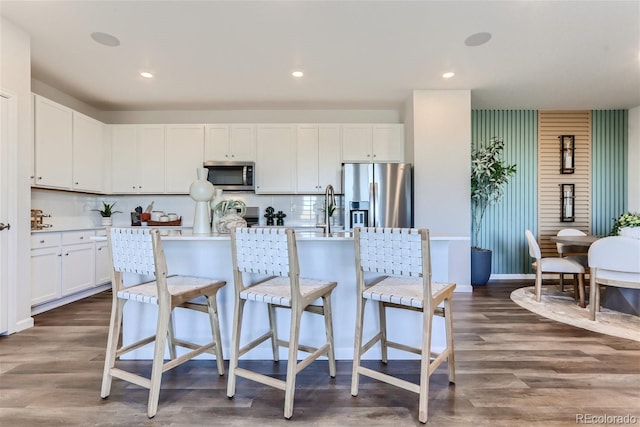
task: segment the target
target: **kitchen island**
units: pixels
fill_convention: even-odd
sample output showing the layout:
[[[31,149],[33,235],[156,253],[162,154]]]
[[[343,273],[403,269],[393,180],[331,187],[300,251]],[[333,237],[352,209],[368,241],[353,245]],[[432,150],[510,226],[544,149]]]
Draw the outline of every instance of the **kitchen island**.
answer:
[[[341,232],[326,234],[319,232],[296,231],[296,239],[298,248],[301,276],[339,282],[332,296],[335,351],[337,359],[352,359],[355,328],[356,286],[355,261],[353,238],[351,232]],[[161,230],[163,245],[170,274],[194,275],[226,280],[228,284],[218,292],[218,305],[224,356],[229,357],[234,303],[233,296],[233,279],[230,240],[229,234],[194,235],[187,229],[176,230]],[[125,308],[123,338],[125,344],[152,334],[155,329],[156,309],[148,304],[128,303]],[[452,259],[450,247],[457,242],[468,242],[468,237],[431,236],[433,275],[434,281],[450,281],[457,270]],[[397,309],[387,320],[389,338],[419,347],[421,333],[418,315]],[[176,335],[204,342],[210,335],[209,324],[204,314],[177,309],[174,316]],[[256,338],[269,328],[266,307],[264,311],[246,310],[243,324],[243,342]],[[324,335],[324,323],[320,316],[305,314],[302,320],[300,342],[314,346],[321,345]],[[364,337],[371,337],[379,323],[373,306],[369,304],[366,311]],[[433,349],[443,348],[445,343],[444,326],[442,319],[436,318],[433,329]],[[278,332],[281,337],[289,337],[289,310],[277,309]],[[243,357],[253,359],[272,359],[270,343],[266,342]],[[150,359],[152,355],[152,345],[131,352],[128,358],[137,359]],[[135,275],[126,275],[126,284],[138,283],[149,278]],[[410,354],[389,349],[389,358],[411,358]],[[379,357],[379,348],[375,347],[365,355],[369,358]],[[456,291],[471,291],[471,286],[462,284]],[[285,349],[281,349],[281,358],[286,359]],[[211,358],[209,354],[200,358]]]

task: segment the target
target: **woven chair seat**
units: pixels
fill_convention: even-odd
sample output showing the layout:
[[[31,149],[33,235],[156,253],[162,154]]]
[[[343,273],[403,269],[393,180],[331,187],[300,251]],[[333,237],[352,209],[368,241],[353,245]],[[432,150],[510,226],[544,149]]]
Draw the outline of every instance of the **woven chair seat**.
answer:
[[[240,298],[250,301],[255,301],[278,305],[286,307],[291,307],[291,288],[289,278],[279,276],[246,288],[240,292]],[[299,278],[300,292],[303,297],[319,292],[322,294],[337,286],[335,282],[331,282],[313,279]]]
[[[171,296],[178,296],[190,293],[195,293],[196,297],[206,295],[208,288],[217,287],[219,282],[206,278],[186,276],[171,276],[167,278],[167,287],[168,291]],[[157,304],[157,283],[152,281],[137,285],[128,287],[118,292],[118,298],[152,304]]]
[[[362,293],[364,298],[378,301],[392,303],[410,307],[423,308],[423,284],[422,279],[407,277],[388,277],[368,288]],[[433,282],[431,284],[433,299],[436,303],[442,300],[447,291],[451,291],[455,286],[454,284]]]

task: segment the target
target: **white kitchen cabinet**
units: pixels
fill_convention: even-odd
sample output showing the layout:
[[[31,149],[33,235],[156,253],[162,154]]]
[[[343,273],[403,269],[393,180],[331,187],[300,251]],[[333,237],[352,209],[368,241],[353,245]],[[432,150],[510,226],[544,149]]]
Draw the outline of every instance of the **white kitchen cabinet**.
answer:
[[[84,243],[65,244],[65,239],[79,233],[63,233],[63,245],[61,246],[62,274],[62,296],[69,295],[95,286],[95,243],[91,242],[87,237]]]
[[[153,193],[164,193],[165,189],[165,152],[164,125],[112,125],[112,136],[111,187],[112,193],[124,194]]]
[[[332,185],[336,193],[341,192],[341,149],[340,126],[327,124],[306,124],[297,126],[297,169],[296,192],[303,194],[323,194],[328,183]]]
[[[73,171],[72,169],[73,180],[72,189],[81,191],[104,192],[104,157],[105,153],[104,144],[104,124],[94,119],[74,111],[72,116],[73,120]]]
[[[111,281],[111,264],[108,249],[108,244],[105,240],[105,242],[95,242],[95,284],[100,285]]]
[[[72,185],[72,110],[66,107],[35,94],[34,99],[34,143],[35,170],[34,185],[44,187],[67,189],[71,189]]]
[[[197,177],[195,169],[203,167],[204,155],[204,125],[167,125],[165,128],[165,192],[176,194],[188,194],[190,185]]]
[[[137,148],[137,127],[134,125],[113,125],[111,128],[112,141],[111,178],[111,191],[114,193],[128,194],[129,193],[138,193],[138,171]]]
[[[40,233],[31,236],[31,305],[36,305],[50,301],[61,297],[61,250],[60,246],[61,242],[61,237],[60,233]]]
[[[52,301],[94,287],[96,274],[95,267],[95,244],[90,238],[94,235],[94,231],[74,231],[68,232],[34,233],[31,237],[31,302],[32,306]]]
[[[296,154],[295,144],[296,138],[296,125],[292,124],[257,125],[256,150],[256,194],[290,194],[295,190],[296,167]]]
[[[165,134],[163,125],[139,125],[137,134],[138,162],[139,173],[138,176],[138,189],[140,193],[164,193],[165,189]]]
[[[204,161],[255,161],[255,125],[251,124],[213,124],[205,127],[205,148]]]
[[[343,162],[402,162],[404,158],[404,126],[401,124],[346,124],[342,126],[342,158]]]

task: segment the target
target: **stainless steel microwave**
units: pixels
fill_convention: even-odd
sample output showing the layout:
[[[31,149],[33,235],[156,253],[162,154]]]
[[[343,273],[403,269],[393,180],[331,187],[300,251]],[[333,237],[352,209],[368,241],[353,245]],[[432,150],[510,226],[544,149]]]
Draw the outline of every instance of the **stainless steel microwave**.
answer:
[[[208,180],[214,185],[216,189],[220,189],[234,191],[255,191],[254,170],[255,166],[254,162],[231,162],[205,161],[204,166],[208,171]]]

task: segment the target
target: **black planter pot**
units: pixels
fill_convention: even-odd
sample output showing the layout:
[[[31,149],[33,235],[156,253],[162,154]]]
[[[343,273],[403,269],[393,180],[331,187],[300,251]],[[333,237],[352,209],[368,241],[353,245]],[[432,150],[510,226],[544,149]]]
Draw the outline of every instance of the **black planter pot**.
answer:
[[[471,282],[472,286],[485,286],[489,280],[491,274],[492,254],[491,250],[476,248],[471,248]]]

